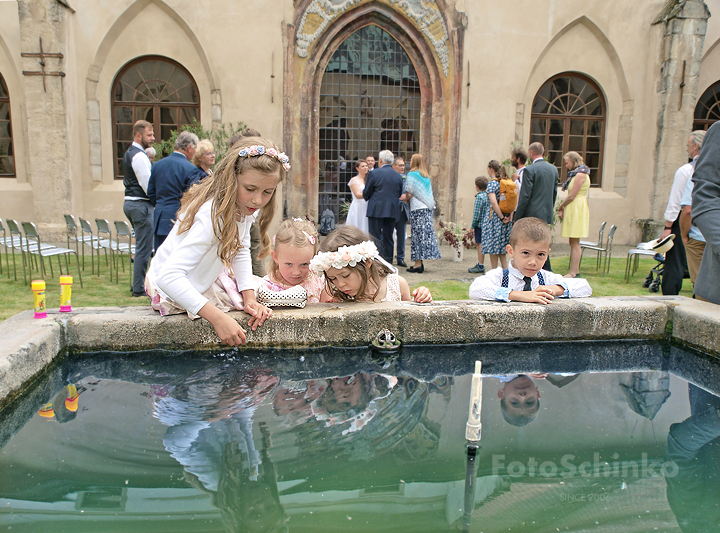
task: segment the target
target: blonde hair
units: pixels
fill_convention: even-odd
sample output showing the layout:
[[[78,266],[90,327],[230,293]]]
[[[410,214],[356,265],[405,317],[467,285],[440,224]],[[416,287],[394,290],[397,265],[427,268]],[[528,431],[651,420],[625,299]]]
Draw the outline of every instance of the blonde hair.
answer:
[[[572,163],[574,169],[578,167],[584,163],[582,156],[578,153],[574,151],[570,151],[565,154],[563,158],[564,160]]]
[[[191,161],[195,166],[199,166],[200,162],[200,158],[207,152],[212,152],[214,149],[213,145],[209,139],[203,139],[198,142],[196,146],[196,151]]]
[[[373,241],[372,237],[363,231],[351,225],[341,225],[327,236],[323,241],[320,247],[320,251],[327,252],[333,252],[338,250],[342,246],[350,246],[359,244],[366,241]],[[368,284],[369,280],[373,281],[377,288],[370,300],[374,300],[379,291],[380,283],[380,279],[385,277],[392,272],[381,261],[374,260],[368,269],[363,261],[353,266],[346,266],[359,274],[361,281],[360,287],[358,291],[358,295],[364,295]],[[325,277],[327,290],[332,296],[343,301],[353,300],[354,298],[338,290],[329,280],[326,273]]]
[[[280,225],[273,239],[273,248],[276,252],[279,244],[303,248],[310,245],[313,249],[313,255],[317,253],[319,244],[318,234],[314,224],[308,220],[296,218],[284,220]],[[279,268],[277,263],[273,261],[271,267],[271,273],[276,279],[280,277]]]
[[[286,173],[280,161],[275,157],[268,155],[249,156],[240,157],[239,152],[244,148],[254,145],[260,145],[280,151],[278,147],[270,140],[254,137],[250,137],[239,140],[219,163],[214,173],[191,187],[182,197],[178,218],[183,215],[178,228],[178,235],[189,230],[200,207],[208,201],[213,200],[211,215],[214,233],[219,240],[218,255],[224,264],[230,268],[233,259],[242,247],[241,238],[235,221],[237,212],[238,176],[247,170],[256,170],[264,174],[278,175],[278,185],[285,178]],[[267,229],[274,216],[276,205],[276,188],[268,203],[262,207],[258,222],[262,247],[258,257],[262,259],[268,255],[270,248],[270,239],[267,234]],[[232,223],[222,223],[229,220]]]
[[[410,167],[410,171],[417,171],[424,177],[428,178],[430,177],[428,169],[424,163],[423,156],[420,154],[413,154],[411,158]]]

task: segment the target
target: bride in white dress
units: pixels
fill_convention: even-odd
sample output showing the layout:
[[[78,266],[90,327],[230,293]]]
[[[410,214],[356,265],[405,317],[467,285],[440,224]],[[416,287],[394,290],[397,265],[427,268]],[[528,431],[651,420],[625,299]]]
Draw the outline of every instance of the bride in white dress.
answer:
[[[356,227],[368,233],[368,220],[366,215],[367,207],[367,203],[363,196],[363,191],[365,184],[366,177],[368,173],[368,166],[365,160],[357,160],[356,165],[357,175],[352,178],[348,184],[351,190],[353,197],[347,216],[345,223]]]

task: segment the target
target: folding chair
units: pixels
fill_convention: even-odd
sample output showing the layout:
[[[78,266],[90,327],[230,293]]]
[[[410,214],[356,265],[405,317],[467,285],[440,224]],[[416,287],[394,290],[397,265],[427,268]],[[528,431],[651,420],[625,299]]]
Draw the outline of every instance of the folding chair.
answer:
[[[11,239],[8,240],[6,231],[5,226],[0,219],[0,230],[3,236],[0,240],[0,244],[3,248],[5,252],[6,267],[8,278],[10,278],[9,261],[8,247],[10,247],[10,243]],[[0,274],[2,274],[2,257],[0,254]]]
[[[112,269],[116,267],[115,260],[116,262],[115,253],[117,250],[116,244],[112,239],[112,235],[109,223],[106,219],[102,219],[96,218],[95,221],[97,229],[98,242],[99,246],[105,250],[106,264],[107,266],[107,250],[110,250],[111,259],[110,272],[110,281],[112,281]],[[106,234],[108,238],[102,238],[100,234]]]
[[[116,248],[122,262],[123,273],[125,271],[124,264],[123,254],[127,253],[129,256],[135,253],[135,245],[132,244],[132,233],[129,224],[125,221],[116,221],[114,223],[116,231]],[[133,269],[130,269],[130,287],[132,290],[133,274]],[[118,275],[117,262],[116,265],[116,283],[118,283]],[[127,238],[127,243],[121,242],[121,238]]]
[[[602,275],[609,273],[610,264],[609,259],[612,253],[612,247],[615,233],[618,227],[613,224],[610,228],[605,246],[602,245],[602,243],[597,246],[584,246],[581,250],[581,262],[582,260],[582,253],[585,249],[597,251],[600,254],[604,254],[604,261]]]
[[[21,253],[23,268],[23,278],[24,284],[27,284],[27,276],[25,266],[27,261],[29,269],[32,274],[32,259],[30,251],[36,248],[45,250],[54,248],[54,246],[47,244],[28,243],[27,239],[23,235],[18,222],[12,219],[6,219],[7,228],[10,233],[10,242],[13,254],[13,264],[15,272],[15,280],[17,281],[15,258],[15,250],[18,249]],[[37,261],[36,262],[36,267],[39,268]],[[26,252],[29,253],[26,259]]]
[[[79,219],[81,234],[81,242],[91,248],[91,262],[92,274],[94,274],[94,258],[95,252],[97,252],[98,260],[98,277],[100,274],[100,258],[99,254],[100,252],[99,237],[94,235],[90,222],[80,217]]]
[[[597,242],[580,240],[580,244],[581,248],[602,246],[603,238],[606,225],[606,221],[603,221],[600,227],[598,238]],[[597,250],[597,259],[596,270],[600,268],[601,251]]]
[[[81,287],[83,286],[81,271],[78,255],[76,251],[69,248],[53,247],[47,248],[42,245],[38,230],[35,224],[31,222],[22,222],[22,226],[26,241],[26,248],[29,254],[38,255],[40,258],[40,272],[43,277],[46,275],[44,261],[45,257],[57,256],[60,275],[62,275],[62,268],[60,260],[60,255],[65,255],[66,269],[69,274],[69,263],[67,259],[67,254],[74,254],[76,258],[76,264]],[[50,258],[49,263],[52,277],[54,278],[54,274],[52,266],[52,261]]]
[[[80,236],[78,236],[78,228],[74,215],[65,214],[64,217],[66,224],[66,229],[67,247],[71,249],[71,241],[74,241],[74,247],[77,253],[82,255],[82,267],[85,271],[85,256],[84,252],[85,248],[84,244],[95,238],[91,232],[88,236],[83,230]],[[94,263],[92,265],[94,268]]]

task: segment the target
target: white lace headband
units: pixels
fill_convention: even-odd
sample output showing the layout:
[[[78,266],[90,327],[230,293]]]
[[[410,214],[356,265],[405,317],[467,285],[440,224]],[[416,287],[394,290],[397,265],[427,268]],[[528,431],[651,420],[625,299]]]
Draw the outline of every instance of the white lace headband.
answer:
[[[261,145],[254,145],[241,149],[238,153],[238,157],[253,157],[263,155],[267,155],[275,158],[281,163],[285,171],[289,171],[291,167],[290,165],[288,156],[283,152],[279,152],[273,148],[267,148]]]
[[[310,268],[316,275],[321,276],[330,268],[340,269],[349,266],[353,267],[360,263],[370,259],[377,260],[389,267],[391,271],[396,272],[398,271],[380,257],[376,245],[371,241],[365,241],[359,244],[339,247],[337,251],[327,252],[318,252],[310,262]]]

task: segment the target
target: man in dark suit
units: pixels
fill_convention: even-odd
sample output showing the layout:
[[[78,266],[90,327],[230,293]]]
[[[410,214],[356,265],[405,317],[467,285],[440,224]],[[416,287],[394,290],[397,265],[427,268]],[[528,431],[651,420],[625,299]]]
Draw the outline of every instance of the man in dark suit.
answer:
[[[694,288],[695,296],[720,305],[720,127],[720,123],[715,122],[708,130],[703,142],[703,148],[696,162],[695,170],[692,179],[694,186],[692,196],[692,221],[699,229],[706,241],[706,245]]]
[[[189,187],[206,176],[205,172],[189,162],[195,153],[197,144],[199,140],[196,134],[185,131],[178,135],[175,145],[175,151],[169,156],[164,158],[153,166],[148,189],[148,197],[155,207],[154,216],[154,246],[156,250],[163,243],[173,226],[177,212],[180,207],[180,200]]]
[[[554,207],[557,196],[558,174],[557,168],[543,159],[544,149],[542,143],[536,142],[528,146],[529,157],[533,163],[524,168],[522,186],[519,193],[517,206],[513,218],[514,222],[526,217],[536,217],[551,225],[554,220]],[[549,271],[551,270],[549,257],[543,268]]]
[[[405,173],[405,163],[404,158],[397,156],[394,161],[393,168],[403,177],[403,194],[399,202],[400,208],[400,215],[396,222],[395,229],[397,242],[396,245],[396,255],[397,265],[401,267],[408,267],[404,260],[406,243],[406,226],[409,219],[409,207],[404,193]]]
[[[401,175],[391,167],[395,158],[390,150],[384,150],[379,153],[380,168],[374,170],[368,175],[363,193],[364,198],[367,202],[367,212],[369,231],[378,244],[379,253],[388,263],[392,263],[393,253],[393,231],[400,214],[400,206],[399,199],[402,194],[403,182]]]

